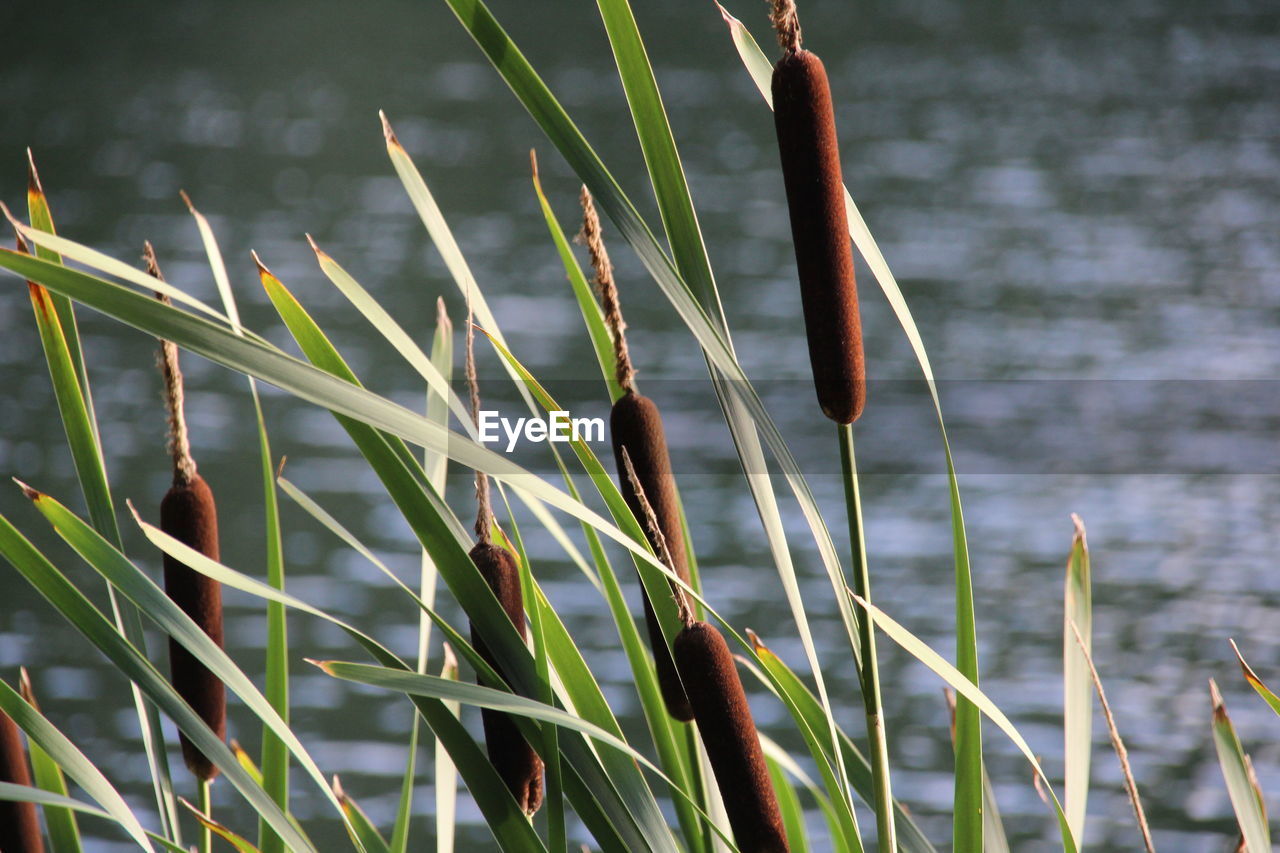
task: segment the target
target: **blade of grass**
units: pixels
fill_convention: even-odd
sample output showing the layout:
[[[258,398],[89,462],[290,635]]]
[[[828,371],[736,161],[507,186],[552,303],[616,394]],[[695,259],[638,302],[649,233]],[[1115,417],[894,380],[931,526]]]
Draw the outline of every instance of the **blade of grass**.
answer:
[[[856,247],[868,264],[909,341],[926,381],[937,418],[946,461],[952,522],[956,599],[957,666],[972,683],[978,684],[978,660],[970,562],[958,482],[931,364],[914,319],[899,286],[854,201],[846,188],[845,201],[851,236]],[[982,850],[983,821],[981,797],[982,759],[980,714],[962,695],[957,702],[956,760],[953,841],[956,850]],[[739,55],[765,101],[772,107],[771,85],[772,65],[744,25],[719,5]]]
[[[82,846],[79,828],[73,811],[68,808],[62,808],[52,805],[45,805],[43,809],[51,847],[54,853],[80,853]],[[62,770],[49,754],[36,742],[28,740],[28,749],[35,786],[61,796],[67,796],[68,790]],[[19,689],[22,697],[36,713],[40,711],[27,669],[20,668]]]
[[[60,536],[98,573],[195,657],[244,702],[272,733],[284,742],[337,812],[341,813],[340,805],[331,792],[320,770],[296,736],[253,683],[231,659],[163,590],[124,555],[54,498],[23,485],[27,496]]]
[[[258,435],[266,533],[266,561],[268,582],[280,590],[285,588],[285,572],[282,537],[274,475],[275,469],[261,401],[255,380],[250,376],[248,383],[254,407]],[[266,692],[273,709],[287,725],[289,718],[289,683],[287,624],[284,608],[278,604],[267,603]],[[196,223],[225,312],[235,333],[241,337],[245,336],[234,294],[216,237],[207,219],[184,192],[182,197]],[[283,812],[289,812],[288,748],[275,733],[264,728],[262,735],[262,765],[263,785]],[[265,821],[259,820],[259,845],[264,853],[284,853],[283,840],[273,834]]]
[[[1280,698],[1267,687],[1245,660],[1236,643],[1233,639],[1229,641],[1241,666],[1245,679],[1263,699],[1276,714],[1280,715]]]
[[[92,521],[98,530],[118,545],[121,541],[97,425],[88,391],[88,379],[69,301],[64,311],[56,300],[69,300],[65,295],[54,293],[28,280],[28,286],[58,407],[79,483]],[[156,710],[145,702],[137,686],[132,686],[131,691],[164,833],[181,843],[180,828],[160,722]],[[140,617],[129,605],[118,601],[113,590],[107,589],[116,627],[136,648],[147,651]],[[52,231],[52,218],[31,162],[32,178],[28,196],[32,219]],[[41,260],[61,266],[58,255],[46,250]],[[65,330],[61,318],[64,313],[73,325]]]
[[[1154,845],[1137,786],[1128,758],[1127,750],[1120,736],[1099,675],[1090,653],[1086,650],[1084,654],[1093,686],[1096,690],[1102,707],[1112,744],[1122,769],[1126,788],[1137,824],[1143,837],[1144,845],[1147,853],[1154,853]],[[1080,649],[1085,649],[1086,640],[1075,623],[1071,622],[1069,627]]]
[[[333,789],[344,811],[369,853],[390,853],[391,849],[375,825],[358,803],[347,794],[340,784],[339,778],[335,776],[333,780]]]
[[[29,746],[39,748],[57,767],[66,772],[95,803],[145,850],[152,850],[144,829],[126,802],[106,778],[73,743],[7,684],[0,680],[0,709],[27,735]],[[0,517],[0,538],[9,532],[7,521]],[[70,804],[49,798],[49,803],[59,803],[55,808],[71,808]],[[48,797],[63,797],[65,793],[49,791]]]
[[[194,806],[184,799],[179,802],[188,809],[196,819],[203,832],[210,836],[216,836],[227,842],[239,853],[259,853],[258,848],[225,826],[212,819],[207,810],[202,811],[200,807]]]
[[[437,742],[434,765],[436,841],[436,853],[453,853],[456,822],[457,771],[446,750]],[[444,645],[440,678],[458,681],[457,662],[451,647]],[[442,704],[456,717],[459,713],[460,703],[447,701]]]
[[[808,853],[809,849],[807,833],[805,826],[803,808],[795,788],[777,760],[766,753],[766,762],[773,787],[776,794],[790,851],[794,853]]]
[[[481,749],[444,704],[432,700],[420,699],[413,702],[450,754],[487,824],[504,851],[541,851],[545,848]],[[344,631],[383,666],[409,671],[407,665],[375,640],[347,623],[297,598],[211,560],[151,525],[135,517],[146,538],[162,550],[192,568],[224,585],[327,621]]]
[[[1227,713],[1222,696],[1215,682],[1210,679],[1210,694],[1212,706],[1212,730],[1214,743],[1229,795],[1245,844],[1245,853],[1266,853],[1272,849],[1268,822],[1264,804],[1253,782],[1251,768],[1235,729]]]
[[[151,702],[164,711],[205,755],[218,766],[231,785],[239,791],[259,813],[269,815],[275,827],[300,851],[316,851],[304,834],[292,827],[283,813],[240,767],[231,752],[137,649],[116,631],[95,606],[86,598],[4,517],[0,515],[0,552],[73,626],[102,652],[124,676],[137,685]],[[77,782],[83,783],[60,756],[54,756]],[[202,631],[192,625],[193,631],[206,638]]]
[[[1091,568],[1085,528],[1079,517],[1073,514],[1074,534],[1066,571],[1064,595],[1063,657],[1064,710],[1065,810],[1074,835],[1083,838],[1089,782],[1092,743],[1093,687],[1087,658],[1091,651],[1092,624],[1091,607]],[[1078,627],[1083,642],[1078,643],[1073,633],[1073,625]]]
[[[1063,848],[1066,853],[1077,853],[1078,847],[1059,800],[1035,755],[1019,731],[1002,711],[970,680],[955,666],[877,607],[850,592],[850,597],[871,617],[876,625],[897,644],[940,677],[953,689],[992,721],[1014,744],[1030,764],[1057,817]],[[981,789],[976,793],[981,798]]]

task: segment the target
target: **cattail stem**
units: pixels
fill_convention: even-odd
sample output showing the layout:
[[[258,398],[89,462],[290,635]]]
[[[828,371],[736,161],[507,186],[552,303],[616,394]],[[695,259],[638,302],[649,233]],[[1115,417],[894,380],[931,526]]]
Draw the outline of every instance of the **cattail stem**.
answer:
[[[0,801],[0,852],[9,853],[43,853],[43,841],[35,804],[30,802]],[[32,779],[18,725],[7,715],[0,710],[0,781],[18,785],[32,786]]]
[[[188,483],[196,476],[197,466],[191,454],[187,426],[185,421],[183,377],[179,365],[178,348],[172,341],[161,339],[158,361],[164,381],[165,400],[168,417],[168,446],[173,462],[175,485]],[[152,244],[148,241],[144,245],[143,257],[148,274],[164,282]],[[167,296],[158,292],[155,297],[167,305],[172,304]]]
[[[211,780],[200,779],[197,783],[197,809],[208,818],[212,819],[211,806]],[[198,853],[212,853],[212,830],[202,822],[200,825]]]
[[[698,621],[685,626],[678,635],[673,646],[675,660],[687,690],[700,736],[713,771],[738,848],[745,853],[786,853],[789,849],[781,816],[750,709],[731,652],[719,631],[707,622]]]
[[[635,392],[634,378],[635,371],[631,362],[625,336],[626,325],[621,312],[613,269],[602,235],[601,222],[590,191],[583,184],[580,194],[580,201],[583,211],[583,224],[578,240],[587,246],[595,276],[594,281],[598,291],[606,324],[613,340],[615,360],[615,372],[618,383],[624,391]]]
[[[160,503],[161,530],[213,560],[220,558],[216,504],[211,488],[198,472],[191,454],[183,409],[184,392],[176,345],[162,339],[159,364],[165,383],[169,449],[173,460],[173,484]],[[171,678],[175,689],[219,738],[226,738],[226,686],[191,652],[171,637],[169,643]],[[220,584],[167,554],[163,556],[165,592],[220,648],[223,644],[223,617]],[[179,735],[185,763],[201,785],[209,783],[220,771],[183,733]],[[146,244],[144,256],[149,274],[163,281],[152,245]]]
[[[857,621],[861,661],[860,680],[867,725],[873,783],[874,804],[877,821],[878,849],[881,853],[893,853],[896,849],[896,830],[886,734],[884,725],[874,629],[868,613]],[[871,601],[869,572],[867,563],[860,494],[857,475],[852,424],[844,424],[837,427],[851,544],[853,592],[867,602]]]

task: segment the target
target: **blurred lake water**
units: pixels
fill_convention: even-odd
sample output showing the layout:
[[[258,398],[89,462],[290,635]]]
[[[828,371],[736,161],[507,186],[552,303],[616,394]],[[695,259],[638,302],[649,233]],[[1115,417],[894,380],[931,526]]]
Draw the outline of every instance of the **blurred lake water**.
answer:
[[[1235,826],[1210,739],[1207,679],[1217,678],[1266,791],[1280,791],[1280,724],[1242,681],[1226,640],[1234,636],[1264,679],[1280,680],[1280,454],[1280,8],[1269,2],[810,2],[800,7],[807,41],[831,71],[846,180],[905,292],[941,380],[969,527],[985,689],[1021,728],[1053,778],[1061,778],[1061,595],[1073,511],[1085,518],[1093,551],[1095,654],[1163,851],[1234,850]],[[33,146],[61,233],[131,262],[151,239],[169,280],[210,302],[217,296],[178,189],[186,189],[216,228],[247,323],[293,351],[253,275],[250,247],[299,295],[371,388],[419,407],[422,383],[322,279],[303,236],[308,231],[425,344],[441,293],[459,326],[465,308],[386,160],[376,110],[384,108],[431,186],[518,356],[579,414],[605,414],[604,389],[529,183],[528,149],[538,148],[545,187],[566,230],[577,229],[577,182],[441,2],[167,2],[13,4],[1,15],[0,198],[22,210],[25,145]],[[651,0],[634,5],[676,133],[740,357],[797,453],[845,548],[834,441],[813,400],[771,118],[740,65],[714,4]],[[799,668],[804,659],[696,345],[624,243],[611,241],[641,387],[662,405],[709,599]],[[942,652],[952,651],[952,561],[941,444],[913,354],[872,277],[859,267],[872,395],[859,431],[869,555],[879,604]],[[30,666],[45,710],[150,815],[150,790],[126,685],[13,571],[0,571],[0,674]],[[410,715],[407,702],[316,674],[301,658],[359,657],[336,628],[292,617],[294,724],[317,760],[385,826],[394,812]],[[644,167],[594,3],[492,2],[493,9],[655,227]],[[153,519],[168,478],[154,340],[83,309],[79,313],[114,492]],[[417,573],[416,543],[329,414],[268,390],[265,399],[275,454],[289,456],[288,474],[411,580]],[[194,453],[220,498],[225,562],[260,574],[264,545],[256,437],[244,380],[194,357],[184,359]],[[0,470],[81,506],[23,286],[9,278],[0,291]],[[949,838],[950,750],[940,681],[884,640],[885,701],[896,788],[937,842]],[[406,654],[415,647],[417,616],[390,584],[293,505],[283,505],[290,592],[366,627]],[[624,657],[600,601],[548,540],[531,537],[536,572],[631,730],[642,734]],[[1056,832],[1023,760],[996,729],[986,729],[990,772],[1017,851],[1051,850]],[[1116,762],[1098,721],[1087,847],[1124,852],[1139,847]],[[795,504],[783,502],[820,649],[842,648],[828,585]],[[258,601],[228,592],[228,650],[259,677],[266,624]],[[102,600],[91,572],[51,538],[16,489],[0,489],[0,507]],[[299,778],[295,808],[323,848],[342,834]],[[852,731],[862,725],[850,666],[829,654],[827,672]],[[495,407],[515,408],[493,353],[481,348],[482,389]],[[783,709],[760,695],[752,706],[762,727],[795,747]],[[763,2],[729,3],[772,54]],[[229,730],[256,752],[258,727],[234,704]],[[249,832],[225,784],[214,789],[219,816]],[[490,842],[466,800],[462,840],[472,849]],[[430,832],[428,779],[417,793],[416,844]],[[130,552],[158,572],[157,554],[126,524]],[[448,496],[467,515],[466,474],[455,472]],[[126,849],[106,830],[94,850]],[[536,449],[520,461],[548,471]]]

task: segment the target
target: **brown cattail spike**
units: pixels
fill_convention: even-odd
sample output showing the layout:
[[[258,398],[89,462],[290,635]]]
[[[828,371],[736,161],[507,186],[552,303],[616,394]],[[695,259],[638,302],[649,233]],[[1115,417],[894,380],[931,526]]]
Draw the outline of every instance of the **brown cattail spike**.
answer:
[[[197,471],[191,454],[183,410],[184,389],[176,345],[162,339],[159,363],[165,384],[169,448],[173,461],[173,484],[164,497],[160,509],[162,530],[212,560],[219,560],[217,513],[213,492]],[[167,554],[163,558],[166,594],[221,648],[223,644],[223,623],[220,584]],[[226,724],[225,686],[192,653],[171,637],[169,644],[171,677],[175,689],[219,738],[225,738]],[[218,776],[218,768],[184,735],[179,734],[185,763],[193,774],[204,782]],[[146,243],[144,256],[149,274],[163,281],[152,246]]]
[[[857,294],[831,94],[825,69],[817,55],[798,47],[798,24],[794,44],[774,67],[772,90],[776,129],[796,255],[810,359],[819,403],[825,415],[840,424],[852,423],[860,416],[865,402],[865,368]]]
[[[742,853],[786,853],[789,849],[779,809],[760,745],[758,736],[732,654],[719,631],[708,623],[699,621],[685,627],[676,638],[674,645],[675,659],[688,691],[700,735],[722,797],[735,841]]]
[[[542,760],[524,738],[515,722],[507,714],[486,708],[482,713],[487,753],[496,770],[525,813],[531,815],[537,811],[543,800]],[[520,574],[515,558],[508,550],[491,542],[493,519],[487,476],[477,468],[475,475],[476,495],[478,508],[475,531],[479,540],[470,552],[472,560],[522,638],[527,639]],[[468,315],[466,337],[465,371],[469,389],[472,419],[478,423],[480,400],[474,354],[474,325],[468,292]],[[473,625],[471,629],[472,643],[478,654],[501,675],[502,670]]]
[[[35,804],[30,802],[0,801],[0,850],[4,853],[43,853],[43,842]],[[29,786],[33,784],[19,728],[8,715],[0,710],[0,782]]]
[[[687,584],[690,578],[674,481],[660,412],[652,400],[632,390],[619,398],[612,408],[610,420],[611,436],[622,496],[637,519],[643,521],[650,513],[656,520],[656,529],[650,528],[647,537],[655,553],[669,555],[668,567]],[[693,712],[647,593],[643,593],[646,621],[660,686],[668,711],[675,719],[687,722],[693,718]],[[630,459],[634,477],[646,497],[642,503],[623,458]]]
[[[541,806],[543,795],[542,776],[543,762],[525,739],[510,716],[502,712],[484,709],[482,716],[487,751],[491,762],[525,813],[532,815]],[[472,547],[470,556],[522,638],[527,637],[519,571],[514,556],[503,547],[483,542]],[[501,675],[501,669],[482,638],[472,625],[471,632],[472,644],[480,656]]]

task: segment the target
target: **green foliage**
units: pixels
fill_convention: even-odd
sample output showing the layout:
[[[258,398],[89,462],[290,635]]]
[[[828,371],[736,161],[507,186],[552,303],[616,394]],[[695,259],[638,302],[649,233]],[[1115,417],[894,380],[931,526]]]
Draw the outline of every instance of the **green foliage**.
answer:
[[[640,32],[627,0],[598,0],[659,215],[663,244],[513,41],[480,0],[444,1],[585,186],[670,302],[706,362],[779,578],[808,671],[801,676],[753,635],[746,639],[693,584],[685,584],[657,559],[616,485],[587,442],[575,441],[553,484],[478,443],[466,408],[452,388],[452,328],[441,310],[429,356],[414,340],[426,330],[404,327],[333,258],[311,243],[324,276],[420,377],[427,411],[414,411],[364,387],[322,327],[292,292],[259,262],[261,284],[304,358],[296,358],[244,326],[209,220],[191,208],[223,306],[217,310],[108,256],[55,234],[43,192],[32,192],[28,225],[16,225],[38,254],[0,250],[0,266],[31,282],[38,327],[88,513],[87,521],[48,495],[25,489],[39,513],[108,586],[116,618],[111,619],[9,520],[0,515],[0,554],[134,686],[161,826],[147,830],[101,771],[16,691],[0,681],[0,706],[29,736],[38,789],[0,784],[0,797],[41,803],[56,853],[80,849],[77,813],[106,822],[144,849],[183,849],[157,714],[163,713],[217,765],[261,828],[257,848],[203,812],[200,826],[237,850],[316,850],[290,805],[300,797],[317,800],[346,827],[351,849],[377,853],[426,847],[410,830],[419,744],[432,738],[436,850],[453,849],[459,779],[501,850],[565,851],[575,844],[569,813],[581,821],[599,850],[707,853],[734,847],[705,757],[690,727],[666,715],[648,650],[604,544],[625,550],[670,642],[681,627],[669,585],[676,584],[735,643],[744,673],[781,703],[802,749],[791,754],[762,732],[762,742],[793,851],[808,851],[819,819],[834,850],[864,850],[858,807],[875,813],[879,849],[931,853],[935,848],[888,783],[893,753],[883,728],[881,673],[874,654],[877,628],[956,691],[953,847],[965,851],[1008,849],[982,756],[982,716],[1008,737],[1030,764],[1054,816],[1063,851],[1075,853],[1083,835],[1092,735],[1090,562],[1081,526],[1071,553],[1064,599],[1064,806],[1022,733],[980,688],[968,545],[957,481],[930,362],[905,298],[852,199],[846,196],[851,236],[901,324],[932,394],[947,471],[955,588],[956,660],[950,662],[869,601],[874,556],[865,553],[852,429],[839,433],[853,554],[846,573],[822,512],[790,449],[736,357],[689,187]],[[148,543],[212,579],[262,600],[267,619],[265,688],[260,691],[234,660],[208,638],[123,551],[71,304],[76,302],[247,376],[257,419],[263,498],[265,579],[254,578],[194,551],[133,514]],[[415,707],[394,824],[380,828],[335,781],[331,785],[289,724],[288,611],[337,626],[370,661],[313,661],[329,676],[398,695]],[[332,412],[422,547],[417,589],[398,579],[341,521],[276,471],[256,382]],[[412,665],[356,627],[286,592],[278,490],[392,581],[421,618]],[[578,644],[539,585],[543,568],[524,551],[521,525],[542,527],[582,572],[582,595],[598,594],[615,625],[645,729],[627,736]],[[531,413],[558,410],[555,399],[512,350],[425,180],[383,117],[390,163],[475,319]],[[518,555],[532,644],[525,644],[469,556],[471,496],[445,502],[445,472],[449,462],[493,477],[507,511],[500,532]],[[209,666],[263,727],[261,770],[243,750],[223,744],[182,700],[148,656],[142,616]],[[547,764],[546,820],[527,818],[460,717],[478,707],[506,712]],[[611,334],[553,209],[563,196],[537,181],[536,202],[591,341],[610,402],[622,393],[613,373]],[[1248,849],[1269,849],[1267,814],[1248,760],[1215,690],[1212,733]],[[774,478],[755,476],[772,462],[784,499],[795,499],[833,592],[828,601],[803,600]],[[732,42],[767,102],[770,63],[742,23],[725,12]],[[493,667],[435,606],[439,580],[489,645]],[[837,720],[860,699],[873,734],[864,750]],[[823,669],[856,669],[860,697],[830,694]],[[842,636],[820,649],[809,624],[814,616],[839,618]],[[1240,658],[1248,681],[1274,709],[1280,704]],[[556,514],[577,521],[586,555]],[[429,665],[433,632],[443,638],[440,665]],[[485,682],[477,685],[457,667],[459,658]],[[290,791],[290,764],[306,786]],[[166,293],[175,305],[155,301],[152,289]]]

